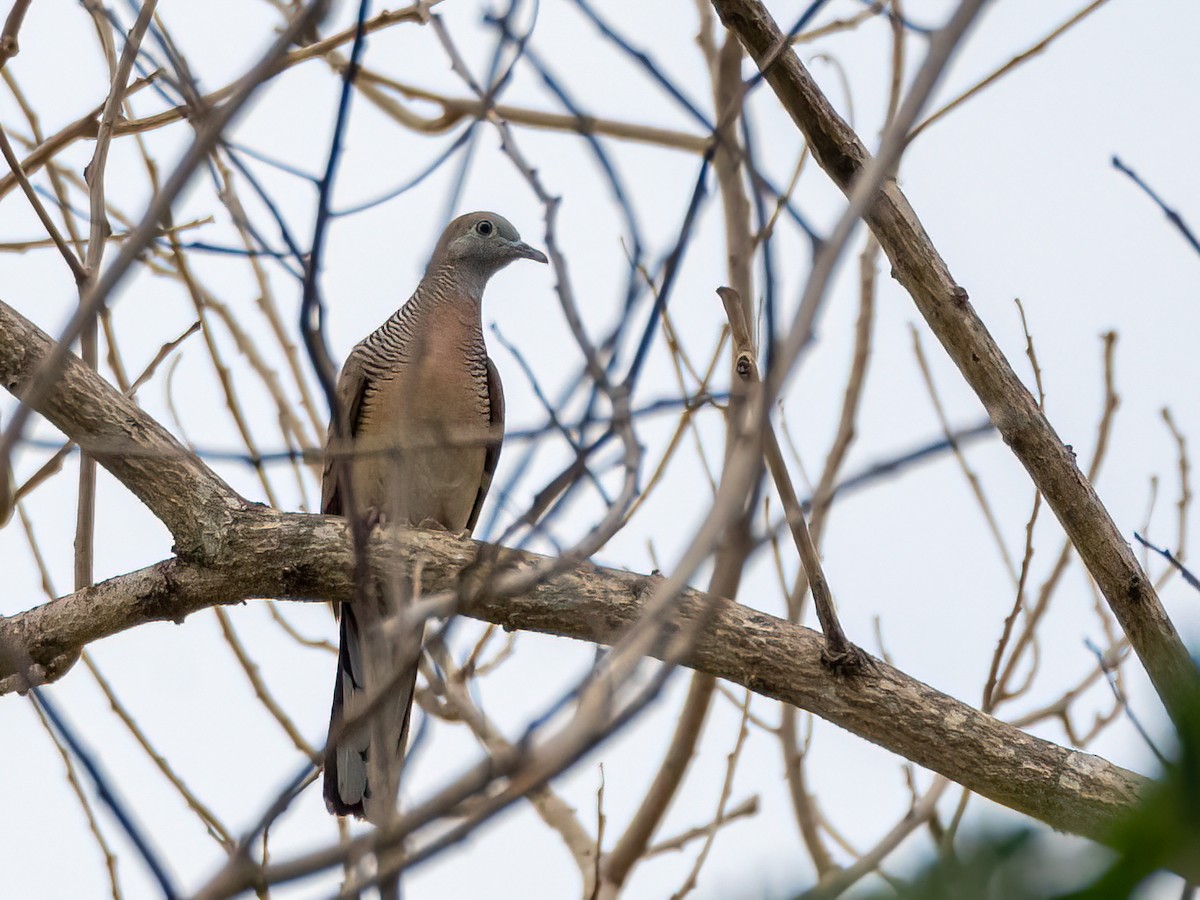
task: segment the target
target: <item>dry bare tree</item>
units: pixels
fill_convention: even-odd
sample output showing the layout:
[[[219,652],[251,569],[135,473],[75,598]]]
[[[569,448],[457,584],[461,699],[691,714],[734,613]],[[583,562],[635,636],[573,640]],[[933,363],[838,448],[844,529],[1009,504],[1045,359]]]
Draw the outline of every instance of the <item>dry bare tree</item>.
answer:
[[[16,0],[1,35],[4,250],[25,260],[39,279],[5,284],[0,310],[0,378],[16,400],[2,408],[0,523],[15,510],[0,547],[15,590],[40,583],[48,598],[9,597],[0,620],[0,685],[8,714],[26,702],[56,745],[78,808],[53,813],[99,847],[106,867],[70,875],[111,894],[220,898],[284,887],[349,897],[436,858],[471,859],[465,839],[508,808],[528,804],[522,865],[537,869],[547,830],[572,862],[580,897],[637,894],[634,871],[674,857],[677,898],[703,886],[702,867],[731,828],[780,830],[764,810],[787,809],[796,885],[833,897],[867,876],[898,884],[887,862],[911,834],[952,855],[975,795],[1069,834],[1104,843],[1152,781],[1084,749],[1125,719],[1125,669],[1143,669],[1172,721],[1186,722],[1198,672],[1158,595],[1186,550],[1191,495],[1185,436],[1166,413],[1179,473],[1174,549],[1153,579],[1093,487],[1116,426],[1116,333],[1102,341],[1101,416],[1090,456],[1062,441],[1050,419],[1032,325],[1022,331],[1027,360],[1006,357],[900,186],[905,151],[1106,5],[1092,1],[966,90],[947,99],[934,90],[987,3],[962,0],[934,27],[899,2],[766,4],[751,0],[675,5],[672,32],[580,0],[496,9],[423,1],[396,11],[281,0],[202,11],[83,0],[55,44],[44,9]],[[496,288],[488,310],[511,303],[491,337],[509,386],[510,434],[478,539],[386,525],[369,533],[313,512],[333,379],[344,350],[400,303],[448,215],[481,197],[500,205],[532,241],[538,218],[553,277]],[[953,549],[988,567],[987,593],[1008,598],[971,652],[986,664],[972,702],[941,691],[883,650],[891,614],[865,630],[878,601],[841,587],[854,573],[822,565],[822,541],[846,496],[889,515],[882,480],[934,458],[946,491],[969,497],[987,541]],[[367,579],[414,595],[394,624],[396,683],[418,666],[421,715],[400,813],[385,830],[335,825],[315,796],[335,627],[323,601],[349,602]],[[872,463],[852,469],[872,360],[881,343],[911,346],[941,427],[918,446],[871,444]],[[872,759],[903,799],[878,802],[867,826],[831,811],[828,780],[812,775],[816,719],[891,752]],[[847,79],[843,106],[870,81],[881,115],[855,131],[804,62],[884,37],[889,53]],[[1018,529],[996,505],[967,445],[997,434],[1026,473],[1032,504]],[[1045,661],[1069,639],[1047,630],[1062,596],[1085,597],[1093,650],[1072,674]],[[923,320],[909,335],[878,334],[884,264]],[[942,605],[972,601],[894,584],[880,571],[871,591],[893,591],[936,631]],[[84,54],[66,110],[24,75]],[[814,325],[835,296],[850,326],[836,352],[819,358]],[[634,731],[642,771],[598,774],[594,764]],[[111,744],[82,697],[60,704],[59,681],[109,705],[123,734]],[[778,765],[739,795],[749,746],[767,745]],[[967,386],[987,418],[956,422],[940,398]],[[824,402],[797,408],[791,379],[819,366]],[[481,868],[463,880],[484,896],[522,893]],[[627,116],[591,114],[605,88],[627,94]],[[74,310],[63,327],[41,305],[70,292]],[[605,649],[556,657],[564,638]],[[1200,876],[1195,859],[1166,861],[1188,880]],[[870,570],[875,548],[861,546],[857,565]],[[706,781],[688,780],[707,752]],[[401,640],[425,625],[423,648]],[[57,852],[86,858],[69,840]]]

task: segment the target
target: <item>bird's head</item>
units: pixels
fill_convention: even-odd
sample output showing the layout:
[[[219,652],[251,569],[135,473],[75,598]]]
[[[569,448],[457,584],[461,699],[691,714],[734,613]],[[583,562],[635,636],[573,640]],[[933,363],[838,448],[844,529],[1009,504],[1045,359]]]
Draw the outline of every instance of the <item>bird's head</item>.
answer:
[[[516,259],[529,259],[543,263],[549,262],[545,254],[522,241],[518,232],[508,220],[492,212],[474,212],[455,218],[445,229],[432,258],[429,269],[451,264],[462,276],[477,280],[481,287],[497,271]]]

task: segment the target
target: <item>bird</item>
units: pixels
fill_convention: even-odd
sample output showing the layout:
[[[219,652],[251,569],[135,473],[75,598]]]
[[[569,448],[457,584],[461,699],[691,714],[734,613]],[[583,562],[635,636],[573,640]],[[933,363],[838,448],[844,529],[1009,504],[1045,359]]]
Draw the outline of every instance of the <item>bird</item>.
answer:
[[[352,349],[339,374],[322,481],[322,512],[328,515],[363,515],[369,527],[377,523],[436,528],[466,535],[473,531],[499,459],[504,422],[504,401],[501,381],[485,345],[481,312],[482,295],[492,275],[519,258],[548,263],[546,255],[523,241],[511,222],[493,212],[474,212],[454,218],[443,231],[415,292],[393,315]],[[395,681],[400,645],[385,635],[384,622],[399,611],[404,598],[371,587],[354,601],[334,604],[340,625],[340,643],[324,769],[324,797],[329,811],[337,816],[354,815],[380,827],[396,815],[399,784],[416,682],[416,663],[391,689],[387,701],[363,718],[367,724],[343,724],[362,711],[371,690]]]

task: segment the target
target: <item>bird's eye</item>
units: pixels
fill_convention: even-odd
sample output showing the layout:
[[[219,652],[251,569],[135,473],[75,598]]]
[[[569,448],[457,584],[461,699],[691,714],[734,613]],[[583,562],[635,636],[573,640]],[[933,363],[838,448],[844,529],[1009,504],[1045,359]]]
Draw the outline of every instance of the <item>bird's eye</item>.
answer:
[[[493,232],[494,226],[489,220],[481,220],[476,224],[475,229],[479,235],[488,236]]]

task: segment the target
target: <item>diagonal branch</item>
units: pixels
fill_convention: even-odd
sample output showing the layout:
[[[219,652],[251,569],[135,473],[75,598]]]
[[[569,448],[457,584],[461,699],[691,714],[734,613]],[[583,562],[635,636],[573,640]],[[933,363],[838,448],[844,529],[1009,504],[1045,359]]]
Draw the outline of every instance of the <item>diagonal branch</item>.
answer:
[[[41,414],[96,459],[138,497],[170,529],[181,557],[211,558],[218,555],[224,527],[231,515],[249,504],[184,447],[168,431],[73,355],[68,353],[61,373],[36,408]],[[54,348],[54,339],[0,300],[0,383],[17,397],[23,395]]]
[[[1073,451],[1058,436],[969,303],[967,293],[954,280],[895,180],[886,180],[865,217],[892,264],[894,277],[903,285],[1055,513],[1128,636],[1169,712],[1177,722],[1197,671],[1150,582],[1089,481],[1078,468]],[[712,0],[722,22],[738,36],[754,61],[766,67],[765,78],[806,138],[818,163],[847,195],[872,158],[861,141],[834,109],[796,55],[790,51],[774,53],[785,36],[759,0]]]
[[[846,673],[857,669],[865,661],[856,647],[849,642],[837,616],[829,584],[820,561],[820,557],[786,467],[781,448],[772,424],[768,421],[764,426],[764,446],[767,465],[781,500],[805,575],[811,588],[816,612],[827,643],[826,658],[831,668]],[[753,352],[742,303],[736,291],[727,287],[720,287],[716,290],[724,305],[733,337],[736,375],[744,381],[753,384],[761,381]]]

